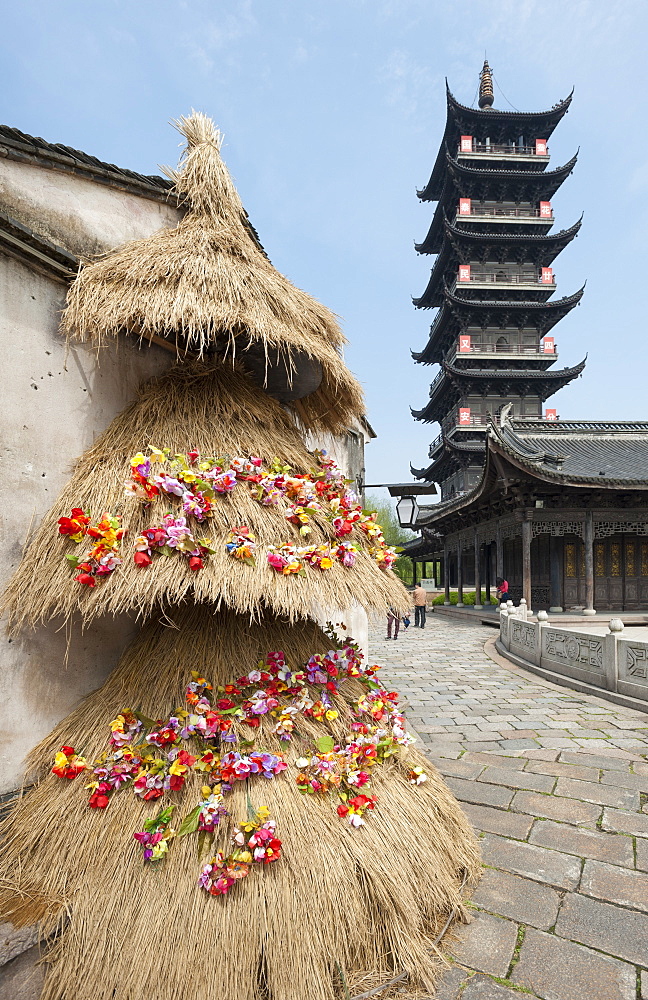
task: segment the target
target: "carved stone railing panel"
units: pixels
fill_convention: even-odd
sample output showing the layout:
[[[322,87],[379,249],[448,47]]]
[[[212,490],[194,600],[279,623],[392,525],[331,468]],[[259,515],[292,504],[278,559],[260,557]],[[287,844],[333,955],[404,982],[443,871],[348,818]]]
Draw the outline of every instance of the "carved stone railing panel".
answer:
[[[604,671],[603,666],[603,643],[601,638],[565,629],[558,629],[542,628],[541,659],[550,661],[571,669],[590,671],[602,675]]]

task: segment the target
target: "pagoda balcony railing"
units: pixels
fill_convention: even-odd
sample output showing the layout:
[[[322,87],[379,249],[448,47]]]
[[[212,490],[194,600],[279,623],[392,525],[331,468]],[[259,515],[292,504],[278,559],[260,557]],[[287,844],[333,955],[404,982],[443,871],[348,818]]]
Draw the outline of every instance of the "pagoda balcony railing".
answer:
[[[485,285],[503,285],[534,287],[538,286],[552,288],[556,286],[556,274],[552,274],[552,280],[544,279],[541,273],[533,272],[522,273],[496,272],[471,270],[469,275],[460,280],[455,278],[452,288],[454,290],[470,284]]]
[[[455,222],[471,218],[500,219],[518,219],[522,221],[531,221],[554,222],[553,210],[542,210],[538,208],[472,205],[469,212],[456,210]]]
[[[458,144],[457,149],[458,156],[470,157],[476,154],[480,156],[491,156],[532,157],[537,158],[545,162],[549,160],[549,155],[546,144],[542,152],[535,146],[491,143],[472,139],[471,149],[462,148],[463,144]]]
[[[460,414],[458,407],[456,410],[452,411],[440,422],[444,432],[449,433],[457,429],[462,429],[478,427],[486,427],[491,421],[498,419],[491,414],[479,414],[475,413],[465,414]],[[559,419],[557,415],[554,417],[549,418],[543,415],[524,415],[523,420],[542,422],[543,423],[554,422]],[[512,414],[513,420],[520,416],[516,414]]]
[[[543,344],[537,345],[481,344],[471,344],[467,347],[455,347],[453,353],[447,358],[450,362],[467,355],[486,355],[511,356],[515,357],[522,356],[537,358],[548,356],[554,359],[558,352],[558,346],[555,342],[551,350],[547,349]]]

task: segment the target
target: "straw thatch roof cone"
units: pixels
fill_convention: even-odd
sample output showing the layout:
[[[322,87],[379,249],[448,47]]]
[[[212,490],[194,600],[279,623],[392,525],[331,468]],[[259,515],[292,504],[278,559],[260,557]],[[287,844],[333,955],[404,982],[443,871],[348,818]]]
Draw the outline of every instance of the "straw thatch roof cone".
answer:
[[[339,431],[364,414],[361,388],[339,355],[345,339],[332,312],[295,286],[272,266],[256,239],[232,180],[220,156],[221,135],[205,115],[196,113],[175,123],[188,142],[179,171],[172,171],[177,193],[189,210],[176,228],[160,230],[150,237],[125,244],[83,267],[69,291],[62,327],[71,337],[98,343],[124,332],[140,337],[155,335],[175,342],[179,352],[190,351],[202,355],[215,349],[239,355],[249,347],[261,345],[271,363],[279,354],[289,369],[294,369],[305,356],[322,367],[321,385],[294,407],[306,425]]]
[[[184,687],[196,668],[216,685],[229,683],[273,650],[282,649],[289,665],[303,664],[312,653],[329,650],[331,642],[312,621],[295,626],[267,619],[252,627],[245,617],[189,605],[147,625],[103,687],[72,713],[32,754],[32,764],[46,776],[19,801],[4,824],[0,874],[0,912],[19,927],[40,920],[44,931],[63,930],[51,953],[43,1000],[90,996],[95,1000],[150,1000],[152,983],[164,984],[164,994],[177,1000],[335,1000],[359,992],[354,984],[371,974],[374,984],[406,969],[413,984],[432,993],[442,965],[430,943],[452,914],[462,917],[462,898],[479,874],[478,846],[470,826],[436,770],[411,746],[372,769],[371,792],[378,800],[365,825],[356,830],[337,815],[334,795],[301,795],[294,779],[304,763],[295,764],[314,738],[329,731],[341,744],[351,727],[350,703],[363,690],[358,681],[346,679],[332,699],[340,717],[326,724],[300,717],[291,743],[281,743],[273,733],[269,714],[254,731],[242,722],[236,728],[270,753],[284,753],[289,768],[271,780],[259,776],[236,782],[225,798],[229,813],[213,835],[190,834],[174,840],[164,861],[146,865],[133,833],[170,801],[176,804],[173,827],[200,801],[204,776],[190,772],[184,788],[154,802],[143,802],[128,786],[114,793],[107,809],[89,809],[85,774],[70,782],[49,773],[53,752],[68,743],[90,758],[106,750],[110,722],[123,707],[134,706],[152,718],[164,717],[184,701]],[[224,897],[212,897],[197,886],[198,875],[211,854],[226,848],[234,825],[246,820],[249,806],[268,806],[282,844],[282,856],[276,864],[258,865]],[[424,765],[429,780],[415,787],[407,778],[410,767]]]
[[[146,569],[134,564],[134,542],[144,529],[160,524],[167,510],[182,515],[181,499],[164,494],[148,506],[125,494],[124,483],[130,472],[130,458],[151,445],[183,453],[196,449],[204,456],[259,456],[267,467],[277,456],[297,473],[307,474],[317,463],[313,455],[308,452],[292,420],[275,400],[265,395],[241,369],[229,362],[196,362],[178,365],[142,388],[138,399],[122,412],[78,461],[72,477],[40,525],[3,597],[12,628],[80,611],[86,622],[101,614],[133,610],[145,615],[157,604],[174,605],[186,597],[256,616],[264,607],[291,619],[312,616],[315,604],[344,609],[358,603],[383,613],[390,604],[404,611],[410,605],[404,586],[392,572],[383,570],[368,553],[369,541],[357,527],[351,539],[360,549],[355,566],[347,568],[337,561],[325,572],[308,565],[303,576],[285,576],[271,568],[265,555],[270,546],[302,544],[297,528],[286,520],[287,501],[268,507],[254,499],[246,483],[239,483],[231,495],[216,498],[213,516],[199,524],[189,517],[195,537],[209,536],[215,551],[195,573],[184,556],[156,557]],[[78,583],[65,555],[82,555],[89,546],[79,545],[59,534],[57,521],[78,506],[98,519],[105,513],[121,516],[126,535],[121,545],[122,565],[91,587]],[[257,538],[256,565],[247,565],[232,557],[225,548],[231,529],[246,525]],[[309,544],[336,543],[332,524],[321,514],[312,517]]]

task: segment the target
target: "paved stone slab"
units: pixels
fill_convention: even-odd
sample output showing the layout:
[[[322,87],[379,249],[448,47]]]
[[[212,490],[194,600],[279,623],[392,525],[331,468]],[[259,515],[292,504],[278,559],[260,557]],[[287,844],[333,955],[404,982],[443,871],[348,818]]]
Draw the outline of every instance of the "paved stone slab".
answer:
[[[561,776],[597,782],[599,779],[599,770],[595,768],[585,766],[581,766],[558,762],[540,761],[531,760],[526,764],[525,771],[540,774],[561,777]]]
[[[468,978],[470,974],[463,969],[453,966],[444,972],[435,992],[433,1000],[459,1000],[463,984]],[[380,994],[378,994],[377,1000],[380,998]]]
[[[608,770],[602,770],[601,779],[602,783],[633,790],[648,792],[648,775],[644,775],[632,773],[626,773]]]
[[[638,838],[636,842],[636,868],[644,871],[648,871],[648,841],[644,840]],[[644,964],[648,964],[648,960],[647,962]]]
[[[580,859],[551,850],[489,834],[482,839],[482,849],[484,864],[523,876],[535,881],[566,889],[574,889],[578,884],[581,873],[581,864]]]
[[[575,825],[596,822],[601,814],[601,806],[567,798],[520,791],[515,794],[511,804],[511,809],[525,813]]]
[[[474,904],[496,914],[542,929],[549,929],[554,925],[561,901],[558,892],[548,887],[527,879],[501,871],[487,869],[484,874],[472,898]]]
[[[462,807],[473,825],[478,831],[498,834],[520,840],[526,840],[535,819],[520,813],[516,813],[471,803],[463,803]]]
[[[627,869],[595,861],[587,860],[585,864],[580,888],[581,892],[603,900],[634,908],[648,913],[648,874],[631,871]]]
[[[606,807],[603,812],[602,826],[604,830],[629,834],[641,837],[648,837],[648,816],[638,813],[620,811]]]
[[[520,953],[520,959],[512,973],[513,982],[531,990],[544,1000],[636,1000],[636,975],[634,966],[600,954],[587,948],[540,931],[528,929]]]
[[[634,868],[634,853],[632,839],[623,835],[579,829],[575,829],[571,826],[546,820],[537,820],[528,839],[529,843],[585,858],[590,858],[630,868]]]
[[[628,789],[599,784],[592,782],[566,778],[558,778],[555,789],[556,796],[564,796],[623,809],[639,809],[639,793]]]
[[[446,782],[459,800],[469,802],[502,807],[508,807],[513,797],[513,791],[507,788],[490,784],[470,781],[459,778],[448,777]]]
[[[564,901],[555,928],[555,933],[560,936],[592,947],[619,958],[642,965],[646,964],[648,957],[648,915],[607,903],[597,901],[579,894],[568,894]]]
[[[631,760],[630,755],[625,759],[616,759],[612,756],[597,754],[585,754],[581,752],[565,751],[560,754],[560,761],[575,764],[584,764],[588,766],[622,771],[629,774]]]
[[[498,984],[491,979],[480,975],[475,975],[469,982],[461,996],[462,1000],[532,1000],[532,998],[526,997],[517,990],[513,990]]]
[[[524,759],[517,757],[509,757],[490,752],[467,752],[462,759],[474,763],[480,763],[484,765],[496,766],[510,768],[516,770],[523,770],[525,763]]]
[[[641,1000],[648,1000],[648,971],[641,971],[641,985],[640,990],[641,996]]]
[[[551,776],[529,773],[525,771],[515,771],[509,768],[493,767],[486,767],[477,779],[481,782],[488,782],[514,788],[544,792],[551,792],[556,780]]]
[[[517,941],[517,925],[509,920],[474,910],[472,924],[460,926],[456,932],[460,940],[448,948],[457,961],[473,969],[501,977],[506,977]]]
[[[484,769],[484,765],[479,763],[470,763],[463,758],[456,760],[449,760],[441,758],[429,757],[442,775],[460,777],[470,780],[475,779]]]

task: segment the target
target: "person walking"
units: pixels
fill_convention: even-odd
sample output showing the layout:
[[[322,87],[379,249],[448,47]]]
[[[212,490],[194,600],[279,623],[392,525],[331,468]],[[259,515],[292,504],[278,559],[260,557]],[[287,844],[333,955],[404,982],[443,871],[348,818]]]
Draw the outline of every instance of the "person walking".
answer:
[[[392,607],[390,607],[387,614],[387,634],[386,639],[392,639],[392,624],[394,629],[394,640],[398,639],[399,628],[400,630],[401,619],[397,611]]]
[[[415,588],[413,592],[414,607],[415,613],[415,627],[425,628],[426,616],[427,591],[419,584]]]
[[[507,604],[509,593],[509,589],[508,582],[502,578],[496,578],[496,595],[501,604]]]

